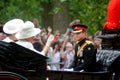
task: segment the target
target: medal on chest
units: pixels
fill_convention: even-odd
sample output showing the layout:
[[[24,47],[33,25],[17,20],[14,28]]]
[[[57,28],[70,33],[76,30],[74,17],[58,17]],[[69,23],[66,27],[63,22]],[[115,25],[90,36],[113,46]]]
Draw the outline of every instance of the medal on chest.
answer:
[[[83,48],[79,47],[78,46],[77,56],[82,57],[83,55]]]
[[[80,51],[78,56],[81,57],[83,57],[83,50]]]

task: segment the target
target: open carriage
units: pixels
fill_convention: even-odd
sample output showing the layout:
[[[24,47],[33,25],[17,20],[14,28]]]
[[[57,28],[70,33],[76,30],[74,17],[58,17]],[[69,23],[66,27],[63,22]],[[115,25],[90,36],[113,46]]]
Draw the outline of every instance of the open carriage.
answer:
[[[120,19],[117,18],[119,18],[120,11],[117,11],[117,14],[113,12],[116,12],[116,10],[120,10],[119,6],[113,5],[115,4],[110,4],[110,10],[113,10],[113,7],[115,11],[108,11],[113,15],[108,15],[108,22],[105,24],[103,32],[103,36],[99,37],[103,39],[102,44],[102,50],[99,50],[96,55],[97,65],[97,70],[94,72],[85,72],[67,71],[56,71],[48,70],[46,69],[47,63],[46,64],[47,57],[41,55],[28,49],[14,43],[7,43],[0,41],[0,80],[7,80],[5,79],[12,80],[51,80],[120,80]],[[120,0],[111,0],[111,3],[115,1],[116,1],[120,2]],[[116,24],[112,24],[114,21]],[[111,22],[111,24],[110,26],[109,22]],[[117,20],[119,21],[116,21]]]
[[[0,41],[0,62],[1,70],[2,72],[7,71],[9,71],[10,76],[12,72],[20,75],[25,77],[25,79],[32,80],[47,80],[45,79],[52,80],[114,80],[114,77],[118,77],[117,78],[116,80],[119,80],[120,68],[120,51],[116,50],[99,50],[96,56],[97,56],[98,70],[99,71],[93,72],[87,72],[67,71],[56,71],[48,70],[46,69],[47,63],[46,64],[47,57],[41,55],[28,49],[16,44],[12,42],[11,43],[7,43]],[[18,80],[24,80],[24,78],[20,79],[15,79]]]

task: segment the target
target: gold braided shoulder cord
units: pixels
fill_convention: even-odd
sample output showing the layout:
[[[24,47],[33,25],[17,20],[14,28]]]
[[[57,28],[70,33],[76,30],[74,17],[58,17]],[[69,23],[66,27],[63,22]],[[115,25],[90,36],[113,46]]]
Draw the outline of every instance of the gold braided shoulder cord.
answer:
[[[93,43],[93,42],[86,40],[84,44],[79,48],[77,52],[77,57],[80,53],[82,49],[83,50],[84,47],[88,44]]]

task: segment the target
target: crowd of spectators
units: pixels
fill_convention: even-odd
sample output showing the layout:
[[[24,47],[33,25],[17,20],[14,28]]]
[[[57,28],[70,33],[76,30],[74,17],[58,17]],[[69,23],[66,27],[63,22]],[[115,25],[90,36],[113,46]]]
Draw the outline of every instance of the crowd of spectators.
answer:
[[[47,63],[49,67],[49,69],[54,70],[56,70],[67,69],[73,60],[75,52],[74,50],[75,44],[74,40],[72,36],[72,31],[70,27],[66,29],[66,32],[64,33],[60,33],[60,31],[58,30],[56,30],[53,32],[51,27],[49,26],[48,25],[47,29],[43,27],[40,26],[37,19],[34,19],[33,22],[36,28],[40,28],[41,32],[42,33],[37,34],[35,37],[33,45],[36,50],[41,52],[43,49],[45,45],[50,34],[53,34],[54,35],[54,39],[51,44],[49,49],[45,56],[49,57],[49,60],[48,58]],[[97,37],[101,35],[101,31],[97,31],[94,35],[90,35],[86,38],[93,41],[95,46],[98,48],[96,49],[101,49],[101,44],[102,40],[99,38]],[[6,38],[7,36],[2,30],[0,33],[0,40],[2,40]],[[69,26],[70,26],[76,22],[71,22]],[[76,23],[80,23],[80,22],[77,18]],[[3,26],[2,24],[1,26]]]

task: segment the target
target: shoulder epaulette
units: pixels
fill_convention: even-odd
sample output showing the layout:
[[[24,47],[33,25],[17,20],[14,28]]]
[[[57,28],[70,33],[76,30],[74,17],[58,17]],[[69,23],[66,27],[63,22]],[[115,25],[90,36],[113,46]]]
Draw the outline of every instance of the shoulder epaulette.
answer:
[[[93,42],[88,40],[86,40],[84,44],[78,49],[77,56],[79,55],[81,50],[83,50],[83,49],[87,44],[91,44],[92,43],[93,45]]]
[[[88,40],[84,41],[88,44],[92,44],[91,43],[93,44],[93,42]]]

